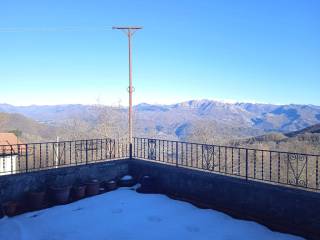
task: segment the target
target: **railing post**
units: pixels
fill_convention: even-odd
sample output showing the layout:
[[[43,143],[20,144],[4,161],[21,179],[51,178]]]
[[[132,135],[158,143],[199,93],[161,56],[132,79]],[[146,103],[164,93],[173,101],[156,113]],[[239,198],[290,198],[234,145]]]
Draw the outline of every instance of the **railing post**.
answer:
[[[85,140],[85,146],[86,152],[85,156],[86,158],[86,164],[88,164],[88,140]]]
[[[10,165],[11,169],[11,175],[13,172],[13,148],[14,147],[10,146],[10,152],[11,166]],[[4,147],[3,150],[2,149],[3,152],[3,156],[4,154]],[[15,162],[15,167],[16,165],[16,160]]]
[[[28,172],[28,144],[26,144],[25,147],[26,147],[25,152],[26,150],[26,156],[25,154],[26,158],[26,172]]]
[[[178,143],[177,141],[176,143],[176,165],[178,168],[179,162],[178,164],[179,156]]]
[[[132,158],[132,148],[133,146],[131,142],[129,145],[129,155],[130,161]]]
[[[246,178],[247,181],[248,177],[248,149],[246,149],[246,168],[245,166],[246,170],[245,168],[246,172],[246,176],[245,174]]]

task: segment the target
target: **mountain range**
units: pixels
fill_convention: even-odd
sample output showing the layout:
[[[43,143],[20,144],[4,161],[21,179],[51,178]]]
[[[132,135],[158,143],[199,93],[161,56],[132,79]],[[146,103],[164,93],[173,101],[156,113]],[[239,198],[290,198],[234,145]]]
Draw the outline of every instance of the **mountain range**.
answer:
[[[286,134],[299,131],[300,130],[320,123],[320,107],[312,105],[299,105],[295,104],[285,105],[242,103],[227,103],[211,100],[193,100],[169,105],[154,105],[145,103],[134,106],[134,121],[135,135],[156,137],[185,140],[199,140],[206,141],[203,136],[207,135],[205,138],[212,136],[211,140],[226,139],[234,139],[255,137],[274,132]],[[25,106],[15,106],[7,104],[0,104],[0,112],[10,114],[20,114],[35,121],[40,124],[52,127],[59,127],[72,119],[76,119],[82,123],[82,125],[87,127],[87,131],[93,131],[96,125],[100,125],[107,121],[110,124],[120,124],[121,128],[126,128],[127,114],[127,109],[124,107],[113,108],[115,107],[88,105],[67,105],[43,106],[39,105]],[[199,135],[203,137],[199,139],[195,137]],[[125,130],[123,129],[121,134],[125,134]]]

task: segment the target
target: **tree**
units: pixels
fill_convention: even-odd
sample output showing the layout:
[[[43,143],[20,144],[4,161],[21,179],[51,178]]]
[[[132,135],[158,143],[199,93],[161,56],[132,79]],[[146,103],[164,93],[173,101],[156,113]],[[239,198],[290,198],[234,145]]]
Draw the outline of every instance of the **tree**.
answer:
[[[15,134],[16,137],[19,138],[22,136],[22,131],[18,129],[13,129],[15,130],[11,130],[7,132]]]

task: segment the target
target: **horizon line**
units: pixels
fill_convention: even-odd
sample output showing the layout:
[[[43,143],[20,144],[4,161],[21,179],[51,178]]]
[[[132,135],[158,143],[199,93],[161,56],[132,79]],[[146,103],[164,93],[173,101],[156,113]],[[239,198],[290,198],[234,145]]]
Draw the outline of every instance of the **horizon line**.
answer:
[[[248,104],[273,105],[280,106],[291,105],[312,106],[320,106],[320,105],[310,103],[306,104],[302,103],[277,103],[263,102],[246,100],[242,101],[230,99],[215,99],[204,98],[200,99],[191,99],[168,103],[150,102],[143,101],[135,104],[133,106],[143,105],[144,104],[148,105],[163,106],[170,106],[180,104],[188,103],[193,101],[197,102],[206,101],[215,102],[233,105],[240,104]],[[121,107],[126,108],[129,106],[125,104],[116,104],[90,103],[64,103],[42,104],[13,104],[5,102],[0,102],[0,105],[8,105],[16,107],[22,107],[43,106],[61,106],[72,105],[93,106],[118,107]]]

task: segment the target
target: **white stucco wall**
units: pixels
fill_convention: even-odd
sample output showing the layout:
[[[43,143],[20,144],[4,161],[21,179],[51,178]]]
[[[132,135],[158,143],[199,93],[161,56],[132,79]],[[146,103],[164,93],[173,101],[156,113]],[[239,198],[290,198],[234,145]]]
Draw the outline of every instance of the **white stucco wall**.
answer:
[[[5,175],[15,173],[16,170],[17,156],[15,155],[11,156],[0,156],[0,175]]]

